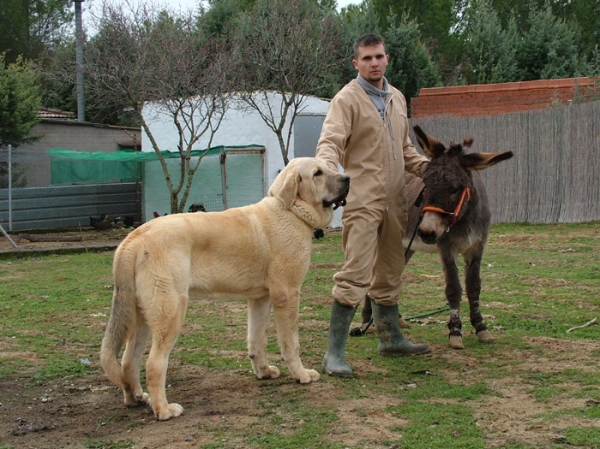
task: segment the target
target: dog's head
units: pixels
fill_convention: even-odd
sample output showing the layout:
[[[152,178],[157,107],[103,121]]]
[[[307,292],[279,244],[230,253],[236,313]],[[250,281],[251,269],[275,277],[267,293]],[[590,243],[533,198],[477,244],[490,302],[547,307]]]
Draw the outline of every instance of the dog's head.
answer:
[[[333,210],[340,206],[345,205],[345,200],[349,190],[350,178],[331,169],[321,160],[309,157],[299,157],[291,160],[288,164],[278,175],[269,191],[269,195],[279,199],[286,209],[292,210],[302,219],[317,228],[322,228],[328,225],[333,218]]]

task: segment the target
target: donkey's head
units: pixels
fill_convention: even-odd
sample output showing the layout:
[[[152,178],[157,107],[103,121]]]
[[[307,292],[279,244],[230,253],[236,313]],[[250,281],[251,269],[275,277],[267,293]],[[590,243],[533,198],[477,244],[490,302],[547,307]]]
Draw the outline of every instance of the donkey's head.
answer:
[[[423,175],[423,180],[425,187],[423,214],[422,221],[419,227],[419,235],[424,243],[433,244],[459,220],[466,212],[469,207],[470,196],[475,196],[472,173],[473,170],[482,170],[512,157],[514,153],[510,151],[502,153],[467,153],[463,150],[472,146],[473,139],[464,140],[461,144],[452,144],[447,147],[424,132],[419,126],[415,126],[414,130],[418,141],[427,156],[431,159]]]

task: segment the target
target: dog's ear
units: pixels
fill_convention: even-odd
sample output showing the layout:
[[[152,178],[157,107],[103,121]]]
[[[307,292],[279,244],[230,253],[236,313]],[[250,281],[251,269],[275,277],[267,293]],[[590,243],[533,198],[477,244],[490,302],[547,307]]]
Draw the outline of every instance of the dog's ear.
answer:
[[[288,165],[284,170],[280,172],[269,190],[269,195],[277,198],[282,201],[286,209],[291,209],[297,196],[300,179],[299,173]]]

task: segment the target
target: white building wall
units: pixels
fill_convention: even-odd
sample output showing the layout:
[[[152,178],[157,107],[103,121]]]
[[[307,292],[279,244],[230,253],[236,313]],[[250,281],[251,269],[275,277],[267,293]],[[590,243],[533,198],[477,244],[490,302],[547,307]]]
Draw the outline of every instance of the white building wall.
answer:
[[[221,145],[228,146],[244,146],[253,144],[265,146],[265,195],[279,172],[284,166],[283,158],[276,135],[261,118],[255,110],[246,110],[231,107],[227,112],[211,144],[212,147]],[[159,146],[163,150],[175,151],[177,147],[178,133],[171,119],[166,116],[158,116],[154,107],[150,104],[144,107],[144,116]],[[300,115],[325,115],[329,106],[329,102],[315,97],[307,97],[302,106]],[[192,149],[199,150],[208,148],[209,136],[203,136]],[[272,93],[269,98],[273,110],[279,110],[280,98],[279,94]],[[142,151],[153,151],[151,144],[147,135],[143,131],[142,136]],[[331,227],[341,227],[341,210],[337,210]],[[292,134],[288,156],[289,160],[294,157],[294,137]],[[285,139],[289,128],[290,118],[288,118],[283,134]]]

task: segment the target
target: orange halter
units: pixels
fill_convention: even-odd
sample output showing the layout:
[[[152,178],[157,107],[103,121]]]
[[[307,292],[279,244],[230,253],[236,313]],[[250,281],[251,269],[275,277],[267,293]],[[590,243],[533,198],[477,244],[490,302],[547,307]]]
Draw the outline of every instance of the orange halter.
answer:
[[[469,201],[471,195],[470,192],[470,188],[466,187],[463,192],[459,202],[453,212],[446,211],[438,207],[427,205],[422,208],[421,215],[422,215],[426,212],[433,212],[437,213],[451,216],[450,222],[446,230],[447,233],[450,228],[456,221],[461,211],[464,204]]]

